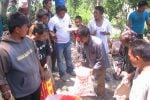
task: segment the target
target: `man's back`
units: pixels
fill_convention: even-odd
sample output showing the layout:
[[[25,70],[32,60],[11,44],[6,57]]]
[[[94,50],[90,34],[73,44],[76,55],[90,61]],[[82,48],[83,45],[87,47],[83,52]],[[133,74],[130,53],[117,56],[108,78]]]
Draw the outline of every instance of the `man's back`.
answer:
[[[150,100],[150,77],[149,79],[150,73],[150,67],[145,68],[139,75],[138,70],[137,69],[133,82],[132,87],[130,93],[130,100]]]

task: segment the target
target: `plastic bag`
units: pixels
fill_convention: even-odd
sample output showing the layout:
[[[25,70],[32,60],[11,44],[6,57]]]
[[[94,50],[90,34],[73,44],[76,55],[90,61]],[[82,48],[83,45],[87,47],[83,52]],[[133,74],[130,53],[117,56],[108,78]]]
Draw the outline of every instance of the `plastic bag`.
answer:
[[[114,98],[116,98],[116,100],[129,100],[129,95],[131,88],[131,83],[127,78],[123,78],[121,82],[117,87],[114,93]]]
[[[51,79],[44,81],[42,81],[41,86],[41,91],[40,100],[45,100],[47,96],[52,95],[54,95],[55,91],[54,90],[54,86]]]
[[[92,80],[91,70],[88,68],[82,67],[80,67],[75,70],[76,74],[76,80],[74,86],[73,90],[74,88],[74,94],[73,92],[74,95],[83,96],[96,96],[96,95],[94,91],[94,85],[92,84],[94,84]]]

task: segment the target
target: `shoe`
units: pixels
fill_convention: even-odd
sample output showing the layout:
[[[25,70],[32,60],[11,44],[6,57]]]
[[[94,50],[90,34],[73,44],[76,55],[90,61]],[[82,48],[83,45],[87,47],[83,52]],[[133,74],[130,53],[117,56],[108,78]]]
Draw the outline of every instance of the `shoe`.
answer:
[[[72,76],[76,76],[75,72],[74,71],[67,73],[70,74]]]
[[[67,79],[66,75],[64,75],[60,77],[61,80],[65,82],[67,81]]]

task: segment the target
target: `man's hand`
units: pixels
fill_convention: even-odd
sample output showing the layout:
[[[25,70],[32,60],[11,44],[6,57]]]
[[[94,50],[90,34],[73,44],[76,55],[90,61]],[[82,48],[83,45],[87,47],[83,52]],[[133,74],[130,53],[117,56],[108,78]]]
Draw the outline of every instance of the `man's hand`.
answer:
[[[54,34],[53,33],[52,37],[56,42],[58,39],[58,37]]]
[[[4,100],[11,100],[12,99],[12,95],[11,90],[10,90],[8,85],[2,85],[1,84],[0,89],[2,93],[2,97],[3,95]]]
[[[122,71],[120,67],[118,67],[116,71],[118,77],[119,75],[120,77],[121,71]]]
[[[94,35],[95,36],[97,32],[96,30],[90,35]]]
[[[90,71],[90,75],[94,75],[96,70],[96,69],[91,68]]]
[[[42,80],[46,80],[46,75],[43,68],[41,68],[40,71],[41,78]]]
[[[10,90],[7,91],[3,92],[5,93],[2,93],[4,100],[12,100],[12,94]]]
[[[134,77],[134,72],[132,73],[128,73],[124,71],[121,73],[121,76],[125,77],[129,80],[131,81]]]
[[[106,35],[110,35],[109,34],[108,32],[100,32],[100,34]]]

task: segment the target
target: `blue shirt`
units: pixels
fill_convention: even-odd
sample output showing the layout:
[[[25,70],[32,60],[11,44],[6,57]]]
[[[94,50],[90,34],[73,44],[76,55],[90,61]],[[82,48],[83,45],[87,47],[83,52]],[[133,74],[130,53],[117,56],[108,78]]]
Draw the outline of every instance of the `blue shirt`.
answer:
[[[143,13],[140,13],[136,11],[132,12],[129,16],[129,21],[131,22],[131,26],[132,30],[136,32],[138,34],[143,34],[144,32],[144,28],[145,20],[146,22],[149,18],[149,16],[148,12],[144,11]]]

